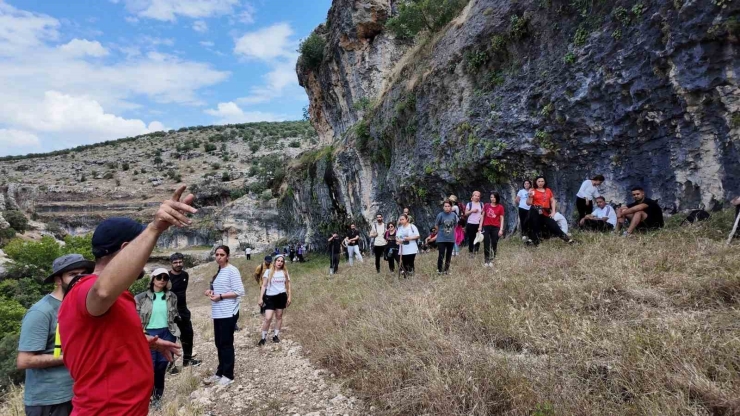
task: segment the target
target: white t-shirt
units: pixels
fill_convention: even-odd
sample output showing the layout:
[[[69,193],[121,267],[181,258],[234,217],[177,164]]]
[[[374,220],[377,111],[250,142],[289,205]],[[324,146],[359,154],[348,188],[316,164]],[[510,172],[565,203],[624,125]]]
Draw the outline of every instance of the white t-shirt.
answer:
[[[480,224],[482,216],[483,207],[483,203],[479,202],[477,203],[470,201],[466,206],[466,213],[474,209],[478,209],[478,213],[472,213],[467,216],[467,224]]]
[[[593,201],[600,196],[598,189],[593,185],[591,180],[587,178],[582,184],[578,192],[577,197]]]
[[[250,249],[252,248],[246,248],[245,251],[246,254],[249,255],[250,255],[252,250]]]
[[[409,224],[405,227],[401,226],[397,229],[396,237],[402,240],[406,237],[418,237],[419,235],[418,229],[413,224]],[[399,246],[402,250],[401,255],[414,254],[418,254],[418,249],[417,240],[412,240],[406,243],[409,244],[400,243]]]
[[[290,280],[288,276],[281,270],[275,272],[272,279],[268,285],[265,292],[266,296],[273,296],[277,295],[281,293],[286,293],[286,281]],[[263,273],[263,279],[267,280],[269,276],[270,268]]]
[[[558,212],[556,212],[554,218],[553,218],[556,222],[557,223],[559,228],[566,234],[568,234],[568,224],[567,220],[563,215]]]
[[[606,222],[615,226],[616,226],[617,219],[615,211],[610,205],[606,205],[603,209],[595,205],[592,215],[600,219],[606,217],[608,218]]]
[[[213,291],[216,295],[231,292],[237,293],[238,298],[227,298],[217,301],[212,301],[212,319],[230,318],[239,311],[239,307],[240,297],[244,296],[245,292],[240,273],[238,269],[233,265],[229,265],[220,269],[216,278],[212,283]]]
[[[518,207],[522,209],[529,210],[531,206],[527,204],[527,200],[529,196],[529,194],[527,190],[526,189],[522,189],[518,191],[517,196],[520,200]]]
[[[386,229],[385,223],[379,225],[376,221],[372,223],[372,231],[378,235],[374,239],[374,246],[385,246],[387,243],[384,237]]]

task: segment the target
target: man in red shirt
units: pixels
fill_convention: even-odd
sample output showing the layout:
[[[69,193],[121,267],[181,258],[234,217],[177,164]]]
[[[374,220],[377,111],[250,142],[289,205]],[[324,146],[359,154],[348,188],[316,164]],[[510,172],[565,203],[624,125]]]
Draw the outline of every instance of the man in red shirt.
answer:
[[[153,369],[149,349],[155,349],[171,359],[180,349],[176,344],[145,335],[135,307],[134,299],[128,289],[143,273],[143,269],[160,235],[172,225],[183,227],[192,223],[185,214],[197,212],[191,205],[194,197],[190,194],[180,203],[184,185],[168,200],[161,205],[152,222],[145,226],[126,218],[113,218],[106,220],[96,228],[92,241],[96,265],[92,275],[77,277],[70,283],[59,311],[58,321],[64,361],[74,381],[73,416],[146,416],[153,383]]]

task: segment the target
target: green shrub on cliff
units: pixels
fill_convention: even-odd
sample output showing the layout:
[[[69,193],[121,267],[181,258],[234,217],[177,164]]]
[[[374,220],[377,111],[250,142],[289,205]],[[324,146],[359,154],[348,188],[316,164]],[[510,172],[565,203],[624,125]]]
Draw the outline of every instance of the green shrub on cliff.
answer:
[[[19,233],[24,233],[28,228],[28,220],[22,212],[18,211],[3,211],[3,216],[10,225],[12,229]]]
[[[399,2],[396,15],[387,21],[386,27],[398,37],[405,39],[411,39],[420,33],[426,31],[433,33],[445,26],[448,23],[463,9],[469,0],[405,0]]]
[[[301,41],[298,50],[302,64],[311,69],[317,69],[320,65],[324,56],[325,40],[319,35],[315,33],[311,33],[308,37]]]

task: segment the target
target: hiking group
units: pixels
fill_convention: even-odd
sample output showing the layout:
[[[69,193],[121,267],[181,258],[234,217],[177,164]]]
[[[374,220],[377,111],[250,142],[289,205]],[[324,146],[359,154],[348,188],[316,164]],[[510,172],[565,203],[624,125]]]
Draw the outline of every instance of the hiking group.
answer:
[[[448,274],[452,257],[459,255],[461,248],[467,245],[470,257],[476,256],[483,242],[483,267],[492,267],[497,251],[499,239],[506,235],[507,216],[499,192],[490,192],[488,203],[481,202],[481,191],[474,191],[468,203],[461,203],[455,195],[451,195],[442,202],[442,210],[436,216],[427,238],[423,239],[410,214],[410,209],[406,207],[396,221],[384,222],[383,214],[377,214],[369,232],[376,271],[381,272],[381,259],[387,261],[390,272],[395,272],[396,265],[402,267],[402,276],[407,277],[414,275],[416,255],[436,248],[438,252],[437,267],[438,274]],[[658,229],[664,226],[662,210],[656,201],[647,197],[643,188],[634,186],[631,191],[634,201],[625,207],[612,207],[600,193],[598,188],[605,180],[602,175],[596,175],[581,184],[575,199],[578,217],[575,225],[586,231],[612,232],[619,233],[623,226],[627,228],[622,235],[628,236],[635,232]],[[557,237],[570,244],[575,243],[569,233],[568,221],[558,210],[558,203],[544,176],[537,176],[534,181],[525,180],[513,200],[518,212],[518,223],[523,241],[528,245],[538,246],[543,239]],[[351,224],[344,240],[335,231],[328,240],[330,256],[330,275],[338,272],[342,248],[346,248],[349,265],[353,266],[353,256],[363,261],[359,246],[360,236],[355,224]]]

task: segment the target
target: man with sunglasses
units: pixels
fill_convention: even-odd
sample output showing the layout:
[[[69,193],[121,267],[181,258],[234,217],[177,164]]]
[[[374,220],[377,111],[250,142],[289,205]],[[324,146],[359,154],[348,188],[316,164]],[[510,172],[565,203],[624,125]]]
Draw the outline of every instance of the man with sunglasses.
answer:
[[[152,222],[145,226],[127,218],[109,218],[97,226],[92,239],[92,252],[96,259],[95,269],[92,274],[72,281],[59,310],[58,323],[64,362],[74,380],[72,404],[76,415],[137,416],[147,416],[154,382],[152,375],[154,372],[150,349],[163,354],[169,362],[180,349],[177,344],[146,335],[132,295],[128,289],[135,281],[143,276],[143,270],[161,234],[171,226],[185,227],[193,223],[186,215],[198,212],[192,206],[193,194],[181,199],[186,187],[182,185],[170,199],[163,202],[155,214]]]
[[[72,410],[73,380],[61,357],[54,356],[58,312],[63,300],[64,292],[72,280],[78,275],[91,273],[95,266],[94,262],[86,260],[79,254],[68,254],[54,260],[52,267],[53,272],[43,283],[56,285],[54,290],[36,303],[28,310],[22,321],[17,360],[17,369],[26,371],[24,395],[25,415],[30,416],[43,416],[47,415],[64,416],[70,415]]]
[[[182,346],[183,356],[183,367],[191,366],[195,367],[200,365],[202,361],[192,358],[193,342],[194,333],[191,318],[191,313],[187,306],[187,290],[189,279],[189,274],[183,270],[184,266],[184,255],[180,253],[175,253],[170,256],[171,268],[169,272],[172,293],[177,296],[177,308],[180,318],[176,322],[181,334],[180,338]],[[175,374],[180,371],[173,365],[170,372]]]
[[[634,187],[631,191],[634,202],[630,204],[626,207],[622,207],[617,210],[617,221],[615,231],[618,234],[625,220],[629,220],[630,224],[624,235],[629,236],[636,230],[654,230],[664,227],[664,222],[662,210],[656,201],[646,197],[644,189],[640,187]]]

